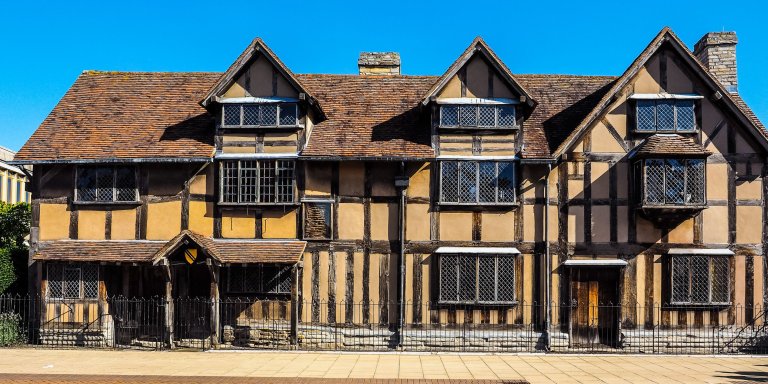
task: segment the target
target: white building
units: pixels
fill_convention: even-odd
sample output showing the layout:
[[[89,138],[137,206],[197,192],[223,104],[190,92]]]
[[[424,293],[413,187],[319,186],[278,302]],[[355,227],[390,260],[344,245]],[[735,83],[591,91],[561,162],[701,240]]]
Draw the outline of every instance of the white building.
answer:
[[[14,159],[16,152],[0,146],[0,201],[10,203],[27,202],[31,202],[31,194],[26,191],[26,183],[28,179],[24,172],[18,167],[7,164]]]

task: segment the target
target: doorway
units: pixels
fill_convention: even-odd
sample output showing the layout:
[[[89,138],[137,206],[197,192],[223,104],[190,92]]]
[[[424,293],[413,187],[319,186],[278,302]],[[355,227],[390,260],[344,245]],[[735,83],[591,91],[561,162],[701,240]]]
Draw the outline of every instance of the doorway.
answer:
[[[210,338],[212,333],[211,326],[211,279],[209,266],[204,263],[185,263],[172,263],[171,267],[172,281],[172,295],[174,307],[173,315],[174,325],[174,337],[178,346],[186,346],[197,348],[199,343],[203,343]]]
[[[593,348],[598,346],[619,347],[619,325],[621,309],[619,300],[619,283],[620,269],[614,268],[591,268],[575,268],[571,270],[570,294],[571,298],[571,329],[570,334],[572,346],[576,348]]]

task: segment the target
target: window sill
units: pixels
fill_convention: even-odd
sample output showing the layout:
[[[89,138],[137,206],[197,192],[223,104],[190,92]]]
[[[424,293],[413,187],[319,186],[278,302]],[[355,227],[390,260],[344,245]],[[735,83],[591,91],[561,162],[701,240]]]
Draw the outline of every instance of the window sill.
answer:
[[[708,204],[696,205],[652,205],[644,204],[639,206],[641,209],[658,210],[699,210],[708,208]]]
[[[457,309],[472,308],[482,308],[503,307],[507,307],[520,305],[518,301],[500,302],[460,302],[440,301],[434,304],[435,307],[449,309],[453,308]]]
[[[650,131],[636,130],[632,130],[633,134],[641,135],[645,134],[649,135],[658,134],[682,134],[684,135],[689,134],[691,135],[699,133],[699,128],[692,130],[685,130],[681,131],[673,130],[656,130]]]
[[[488,127],[466,126],[438,126],[438,129],[442,130],[455,131],[502,131],[500,132],[509,131],[515,131],[519,130],[519,126],[505,127]]]
[[[669,310],[719,310],[726,309],[732,306],[732,303],[670,303],[662,305],[662,309]]]
[[[222,202],[218,202],[217,205],[224,207],[297,207],[301,204],[297,202],[277,203],[236,203]]]
[[[473,208],[477,209],[508,208],[515,208],[520,206],[520,202],[504,203],[463,203],[441,202],[434,203],[438,206],[448,208],[457,208],[468,209]]]
[[[294,126],[233,126],[221,125],[220,128],[226,130],[287,130],[285,131],[294,130],[299,130],[304,127],[298,125]]]
[[[137,206],[143,203],[140,201],[72,201],[72,205],[87,206]]]

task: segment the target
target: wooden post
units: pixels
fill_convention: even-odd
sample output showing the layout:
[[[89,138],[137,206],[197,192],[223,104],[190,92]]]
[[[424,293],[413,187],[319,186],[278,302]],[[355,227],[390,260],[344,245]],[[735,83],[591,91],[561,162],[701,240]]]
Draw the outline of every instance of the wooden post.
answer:
[[[220,329],[219,325],[220,321],[219,317],[220,313],[219,309],[220,307],[219,301],[220,299],[219,286],[220,266],[213,263],[211,258],[207,258],[206,261],[210,274],[210,289],[211,311],[210,317],[211,335],[210,334],[211,341],[211,345],[214,346],[219,344]]]
[[[298,299],[299,291],[299,275],[298,271],[301,266],[301,261],[292,267],[291,272],[292,276],[291,293],[291,303],[290,326],[290,343],[295,346],[298,344],[298,333],[299,311],[299,307],[301,304]]]
[[[172,273],[167,259],[162,260],[162,266],[165,273],[165,301],[166,299],[165,308],[165,318],[167,334],[167,340],[170,348],[174,349],[174,309],[172,293]]]

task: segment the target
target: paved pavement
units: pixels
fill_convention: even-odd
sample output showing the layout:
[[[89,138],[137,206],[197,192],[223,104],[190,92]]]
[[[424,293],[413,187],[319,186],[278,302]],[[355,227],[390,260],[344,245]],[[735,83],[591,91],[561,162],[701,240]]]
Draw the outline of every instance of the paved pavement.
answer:
[[[215,381],[224,382],[299,384],[350,383],[368,382],[362,379],[401,379],[403,383],[451,380],[527,381],[533,384],[542,383],[719,383],[768,382],[768,358],[745,356],[657,356],[635,355],[537,355],[424,354],[404,353],[374,354],[283,352],[164,352],[30,349],[0,349],[0,382],[105,383],[163,382],[168,383]],[[385,380],[388,384],[397,381]],[[320,381],[313,379],[334,379]]]

